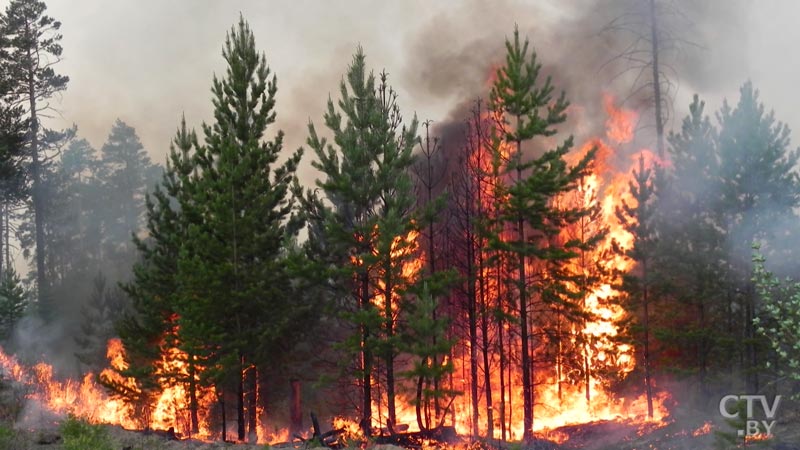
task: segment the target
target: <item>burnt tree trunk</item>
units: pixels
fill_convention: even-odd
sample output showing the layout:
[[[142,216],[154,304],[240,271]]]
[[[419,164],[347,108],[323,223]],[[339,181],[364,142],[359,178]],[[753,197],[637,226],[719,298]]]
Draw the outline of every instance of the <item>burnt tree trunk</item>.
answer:
[[[478,421],[479,419],[478,376],[478,359],[477,350],[478,346],[477,331],[477,302],[475,288],[474,249],[472,239],[468,244],[468,277],[467,281],[468,285],[467,290],[469,333],[470,369],[470,387],[472,410],[472,433],[475,438],[479,435]]]
[[[386,368],[386,385],[388,417],[387,423],[390,433],[394,433],[394,427],[397,423],[396,414],[395,389],[394,359],[395,357],[393,344],[388,344],[384,360]],[[385,316],[386,338],[390,343],[394,337],[394,318],[392,308],[394,284],[393,283],[393,261],[391,255],[387,255],[387,263],[385,269],[385,273],[384,312]]]
[[[521,358],[523,397],[523,423],[524,427],[523,440],[527,442],[531,441],[533,437],[533,390],[531,368],[531,359],[529,347],[528,303],[526,265],[526,257],[521,252],[518,256],[518,269],[519,315],[519,322],[521,345]],[[525,243],[524,218],[518,217],[516,227],[516,232],[520,243]],[[521,141],[516,141],[516,152],[517,158],[521,158]],[[518,182],[522,180],[522,170],[517,166],[517,178]],[[517,128],[521,118],[517,117]]]
[[[221,431],[222,441],[225,442],[227,441],[227,416],[225,400],[225,390],[218,387],[218,392],[220,409],[221,413]]]
[[[485,399],[487,415],[487,433],[486,437],[491,439],[494,435],[493,426],[494,418],[493,413],[492,390],[492,384],[490,366],[490,350],[488,314],[489,314],[486,297],[485,288],[485,280],[480,283],[484,286],[482,289],[481,300],[482,316],[481,325],[484,374],[484,383]],[[485,277],[481,276],[482,280]]]
[[[245,388],[244,358],[240,354],[237,378],[237,437],[239,441],[243,441],[246,437],[245,418]]]
[[[291,394],[290,407],[290,437],[301,432],[303,428],[302,417],[301,390],[301,384],[300,380],[294,379],[290,381]]]
[[[649,0],[650,25],[652,52],[652,69],[654,96],[655,117],[656,123],[658,156],[664,158],[664,124],[662,108],[662,96],[660,82],[659,49],[659,40],[657,18],[655,0]]]
[[[195,435],[199,433],[198,407],[197,388],[197,383],[196,360],[193,355],[190,359],[188,366],[189,385],[190,407],[191,435]]]
[[[423,396],[424,377],[420,376],[417,381],[416,394],[416,402],[415,406],[416,418],[418,426],[420,431],[424,431],[427,430],[427,424],[423,420],[422,410]]]
[[[361,324],[362,387],[362,417],[360,425],[365,436],[371,436],[372,404],[371,387],[372,357],[372,353],[369,347],[370,330],[366,324]],[[369,294],[369,276],[364,267],[363,272],[359,274],[360,282],[359,308],[364,312],[370,307]]]
[[[259,378],[259,374],[257,369],[255,366],[251,366],[246,370],[247,388],[247,414],[248,442],[252,444],[256,443],[257,439],[258,415],[257,400],[259,396],[258,382]]]
[[[643,326],[644,330],[644,363],[646,390],[648,413],[648,418],[653,418],[654,413],[653,409],[652,390],[650,367],[650,358],[649,337],[650,333],[649,324],[649,303],[647,260],[643,261],[643,291],[642,295],[644,314]]]
[[[499,366],[498,370],[499,374],[500,401],[500,407],[499,418],[501,430],[501,439],[503,442],[507,440],[506,427],[506,410],[505,393],[506,389],[504,375],[506,364],[506,360],[504,344],[503,321],[501,318],[498,322],[498,340]],[[498,289],[498,308],[499,306],[499,289],[500,283],[499,270],[497,283]]]

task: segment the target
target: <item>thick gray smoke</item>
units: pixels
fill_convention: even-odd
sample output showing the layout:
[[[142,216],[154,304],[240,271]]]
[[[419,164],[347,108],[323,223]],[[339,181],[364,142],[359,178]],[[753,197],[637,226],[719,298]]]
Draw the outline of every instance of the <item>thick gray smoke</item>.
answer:
[[[487,5],[477,2],[456,14],[444,13],[431,19],[410,42],[407,59],[415,63],[406,67],[404,75],[420,96],[427,96],[456,103],[447,120],[460,123],[465,119],[474,99],[487,97],[490,73],[503,62],[505,51],[503,37],[510,37],[515,23],[523,36],[529,37],[543,67],[541,77],[552,76],[556,90],[564,90],[574,106],[568,123],[560,128],[578,138],[596,134],[603,129],[604,115],[602,98],[604,93],[611,93],[626,107],[640,112],[638,145],[647,147],[653,144],[651,69],[645,65],[649,60],[649,2],[634,0],[574,0],[549,8],[540,4],[525,6],[509,1]],[[689,99],[695,91],[714,96],[729,94],[744,80],[740,70],[734,70],[746,40],[743,2],[739,1],[718,5],[685,1],[660,2],[657,11],[663,46],[660,56],[667,102],[668,128],[685,115]],[[459,128],[440,122],[440,130],[447,136]]]

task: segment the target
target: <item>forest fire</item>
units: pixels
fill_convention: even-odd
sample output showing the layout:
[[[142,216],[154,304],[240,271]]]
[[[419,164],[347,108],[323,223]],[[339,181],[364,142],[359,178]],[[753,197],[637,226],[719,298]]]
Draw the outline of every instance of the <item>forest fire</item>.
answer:
[[[594,138],[568,157],[574,162],[593,147],[597,149],[595,171],[584,178],[574,191],[555,202],[597,209],[597,214],[565,230],[560,239],[582,239],[606,230],[600,245],[571,262],[570,270],[581,275],[576,283],[591,279],[591,283],[573,288],[588,292],[580,301],[579,322],[563,320],[563,339],[554,339],[538,346],[536,353],[555,352],[556,366],[536,368],[534,430],[538,436],[558,442],[568,441],[569,435],[556,429],[564,426],[604,420],[663,424],[668,414],[665,404],[669,395],[661,391],[655,396],[654,417],[647,418],[647,403],[644,396],[616,397],[609,389],[610,378],[623,379],[636,367],[635,354],[630,345],[617,342],[618,327],[626,313],[616,301],[621,275],[633,268],[633,262],[614,248],[629,249],[634,238],[621,224],[616,213],[621,203],[634,201],[628,192],[629,168],[614,169],[621,164],[614,147],[632,142],[636,113],[616,107],[608,95],[604,100],[608,116],[606,138]],[[149,400],[151,407],[138,409],[134,405],[110,396],[94,374],[88,374],[80,381],[54,379],[52,367],[41,362],[28,369],[6,354],[0,355],[0,365],[7,376],[26,386],[27,398],[52,418],[69,413],[99,423],[117,424],[129,429],[174,429],[178,435],[201,439],[213,439],[218,437],[210,427],[213,409],[219,400],[212,389],[197,389],[199,433],[191,433],[190,397],[185,380],[190,379],[186,354],[175,348],[163,350],[156,370],[161,388],[156,398]],[[438,412],[462,435],[469,435],[475,427],[471,410],[473,404],[481,405],[477,429],[484,434],[489,432],[485,420],[490,410],[494,412],[492,432],[495,438],[515,440],[523,436],[522,414],[516,413],[521,402],[520,373],[508,361],[518,357],[519,340],[507,322],[499,329],[483,328],[486,344],[505,346],[505,355],[490,351],[477,365],[485,377],[480,389],[494,400],[488,405],[484,394],[475,404],[468,390],[470,342],[457,343],[452,356],[455,369],[451,388],[464,393],[455,397],[449,409]],[[391,246],[394,259],[404,260],[400,276],[407,283],[412,282],[424,266],[424,257],[407,258],[419,252],[419,232],[412,231],[404,238],[395,238]],[[122,378],[118,373],[126,368],[123,344],[118,338],[108,341],[109,368],[102,371],[100,379],[141,395],[135,380]],[[503,267],[487,264],[483,268],[487,283],[477,287],[487,305],[493,299],[500,301],[508,291],[496,275]],[[396,404],[397,424],[407,424],[409,430],[418,430],[414,403],[401,397]],[[373,427],[378,430],[385,426],[386,393],[382,392],[373,401]],[[289,441],[289,430],[283,429],[268,434],[266,424],[258,423],[258,442]],[[355,435],[359,429],[355,422],[339,418],[334,425]],[[643,150],[633,158],[633,166],[643,157],[651,165],[656,157]],[[489,210],[497,206],[490,203],[491,191],[483,191],[484,209]],[[477,163],[487,172],[492,168],[484,153]],[[400,299],[394,291],[390,310],[396,315]],[[377,306],[386,309],[380,293],[374,300]],[[378,291],[386,289],[380,278],[377,283]],[[567,314],[556,310],[555,315]]]
[[[621,275],[632,269],[633,261],[615,249],[630,250],[634,237],[617,218],[617,210],[623,202],[635,207],[628,186],[632,178],[631,170],[636,168],[640,158],[645,160],[645,168],[657,161],[649,151],[643,150],[627,160],[618,156],[615,148],[632,141],[637,116],[635,112],[615,107],[613,96],[605,95],[604,102],[608,116],[606,139],[594,138],[566,158],[574,164],[590,149],[596,148],[595,170],[583,179],[575,191],[555,201],[566,205],[573,204],[598,210],[597,214],[564,231],[562,239],[585,239],[606,229],[603,239],[591,252],[583,253],[571,264],[571,269],[583,280],[591,280],[591,285],[574,286],[576,291],[589,291],[582,299],[582,320],[571,324],[566,339],[555,339],[549,343],[556,350],[541,348],[540,352],[555,351],[556,367],[542,367],[536,375],[534,431],[543,436],[551,436],[550,431],[565,425],[595,421],[621,419],[666,424],[668,394],[663,392],[654,397],[654,415],[649,419],[645,394],[631,398],[616,397],[608,390],[608,374],[622,380],[636,365],[633,347],[617,341],[618,328],[626,313],[618,302]],[[522,405],[520,374],[508,365],[502,369],[501,357],[494,353],[479,364],[481,372],[492,374],[486,381],[492,388],[482,387],[480,418],[492,417],[490,411],[494,411],[493,435],[497,438],[520,439],[523,433],[522,414],[514,414],[514,405]],[[466,381],[469,377],[469,342],[462,344],[463,352],[456,360],[457,372],[465,382],[459,386],[466,394],[456,399],[454,405],[457,430],[468,435],[474,428],[470,421],[471,401]],[[487,341],[506,347],[510,353],[505,358],[515,358],[519,343],[518,337],[510,336],[507,325],[489,335]],[[477,289],[486,289],[488,298],[502,299],[504,287],[490,281]],[[478,427],[481,433],[489,431],[483,418]],[[490,170],[491,163],[484,161],[481,165],[485,173]],[[489,393],[493,400],[491,405],[484,404]],[[489,210],[494,206],[488,203],[483,206]],[[581,373],[579,380],[574,373]]]
[[[51,446],[68,449],[326,447],[331,450],[395,445],[411,450],[581,449],[585,450],[765,447],[798,449],[800,282],[800,157],[787,122],[780,121],[750,80],[731,98],[729,77],[767,69],[758,45],[785,48],[763,38],[744,46],[729,38],[779,29],[756,7],[696,7],[668,2],[522,2],[486,9],[482,2],[414,10],[369,4],[316,15],[278,5],[232,12],[222,7],[192,15],[203,23],[166,47],[148,44],[174,29],[168,21],[145,23],[153,33],[130,33],[132,7],[77,18],[102,25],[68,27],[78,51],[61,46],[61,15],[74,22],[77,8],[59,7],[50,15],[45,0],[10,0],[0,18],[0,202],[0,449]],[[223,37],[218,65],[208,60],[207,32],[238,16]],[[355,31],[364,35],[349,59],[338,59]],[[87,50],[114,58],[112,65],[81,61]],[[359,16],[390,18],[376,27],[353,27]],[[284,30],[319,30],[326,39],[301,39]],[[791,91],[792,85],[768,84],[764,98]],[[212,89],[191,92],[204,75]],[[741,65],[742,48],[760,59]],[[125,70],[131,62],[157,70]]]
[[[9,381],[20,385],[24,398],[20,399],[24,407],[22,423],[31,426],[42,426],[58,420],[68,413],[82,417],[94,422],[119,424],[125,427],[135,428],[139,425],[130,419],[130,408],[121,401],[110,398],[102,386],[96,383],[94,374],[88,374],[81,380],[70,380],[60,381],[54,377],[53,367],[41,361],[31,367],[24,366],[15,358],[0,351],[0,368]],[[108,348],[115,347],[112,342]]]

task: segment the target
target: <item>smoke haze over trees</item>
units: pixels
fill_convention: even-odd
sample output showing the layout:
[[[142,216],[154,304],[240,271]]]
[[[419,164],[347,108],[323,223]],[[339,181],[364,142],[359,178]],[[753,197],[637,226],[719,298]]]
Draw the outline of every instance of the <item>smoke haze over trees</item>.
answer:
[[[395,432],[412,416],[420,431],[450,424],[464,432],[507,440],[535,440],[534,432],[580,410],[599,418],[601,407],[624,398],[644,398],[640,416],[659,421],[669,383],[681,383],[672,398],[692,409],[729,392],[797,393],[800,381],[787,373],[798,364],[798,347],[784,342],[798,331],[797,315],[780,308],[797,301],[797,286],[772,275],[800,277],[800,154],[789,125],[800,124],[800,110],[784,99],[794,88],[764,68],[757,35],[772,39],[752,5],[732,1],[724,10],[687,1],[575,1],[536,4],[464,2],[460,11],[416,2],[418,17],[397,6],[353,3],[377,14],[374,22],[362,24],[348,8],[337,9],[330,26],[317,26],[322,19],[293,6],[284,9],[285,21],[270,29],[272,8],[248,2],[187,7],[181,2],[109,5],[101,24],[95,12],[37,0],[11,0],[0,21],[0,343],[24,362],[54,361],[58,377],[93,376],[140,427],[158,425],[209,438],[264,442],[268,427],[302,429],[297,407],[351,417],[364,435]],[[159,418],[160,398],[165,391],[177,391],[172,420]]]

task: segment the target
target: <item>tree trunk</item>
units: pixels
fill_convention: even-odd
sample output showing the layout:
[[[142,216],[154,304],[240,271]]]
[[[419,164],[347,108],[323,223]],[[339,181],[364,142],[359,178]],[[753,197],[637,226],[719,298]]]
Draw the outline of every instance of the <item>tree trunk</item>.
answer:
[[[11,266],[12,262],[10,255],[10,234],[11,224],[10,226],[11,204],[6,203],[5,210],[5,256],[6,266],[7,270],[11,270]]]
[[[487,433],[486,437],[490,439],[494,438],[494,423],[492,395],[492,388],[489,353],[489,343],[488,308],[486,299],[485,284],[484,276],[482,274],[481,279],[481,295],[482,317],[481,324],[484,373],[484,386],[487,417]]]
[[[664,158],[664,128],[662,108],[662,95],[660,87],[659,49],[657,18],[655,4],[655,0],[649,0],[649,6],[651,33],[652,57],[652,63],[655,115],[657,136],[657,143],[658,157]]]
[[[372,360],[372,354],[369,347],[370,330],[366,324],[361,324],[362,370],[362,412],[361,427],[365,436],[371,436],[372,407],[371,384]],[[360,285],[359,306],[362,311],[366,311],[370,307],[369,296],[369,276],[365,269],[359,276]]]
[[[34,213],[36,256],[36,264],[37,270],[36,274],[38,301],[41,308],[46,302],[48,288],[45,270],[45,259],[44,222],[44,206],[42,196],[41,164],[39,157],[39,144],[38,135],[39,127],[37,111],[34,71],[32,67],[28,70],[28,96],[30,112],[30,139],[32,187],[32,196]],[[30,47],[27,51],[27,57],[32,58]]]
[[[8,268],[5,265],[5,253],[6,249],[5,244],[5,237],[6,221],[5,219],[6,215],[7,201],[4,199],[0,205],[0,279],[3,279],[4,272],[4,268]]]
[[[188,366],[189,385],[190,407],[191,435],[195,435],[199,433],[198,407],[197,388],[197,380],[196,373],[195,358],[191,356]]]
[[[245,386],[244,359],[240,354],[239,360],[239,364],[237,378],[237,437],[239,441],[244,441],[246,436],[245,415]]]
[[[258,389],[259,383],[258,385],[259,374],[255,366],[250,366],[246,372],[247,376],[247,429],[248,427],[247,439],[249,443],[254,444],[257,442],[258,434],[258,414],[257,401],[259,394]]]
[[[651,379],[650,368],[649,331],[649,307],[647,271],[647,262],[646,259],[643,263],[643,300],[644,318],[643,322],[644,334],[644,363],[646,390],[648,413],[648,417],[652,419],[654,414],[653,408]]]
[[[468,284],[467,291],[469,334],[470,368],[470,389],[472,409],[472,436],[476,438],[479,434],[478,422],[479,418],[478,386],[478,381],[477,328],[477,303],[475,290],[474,257],[474,253],[473,242],[470,240],[468,244],[468,273],[467,282]]]
[[[523,439],[526,443],[533,439],[533,390],[531,368],[531,360],[529,346],[528,313],[527,279],[526,274],[526,257],[521,252],[518,256],[518,278],[520,329],[523,396],[524,430]],[[519,216],[516,226],[517,237],[520,243],[525,243],[524,219]],[[516,141],[516,156],[521,164],[521,141]],[[517,182],[522,181],[522,172],[518,165],[517,170]],[[520,118],[517,116],[517,123],[519,128]]]
[[[302,416],[301,389],[301,384],[300,380],[294,379],[290,381],[291,392],[290,411],[290,437],[297,433],[301,433],[303,429]]]
[[[223,443],[227,441],[227,416],[225,400],[225,390],[218,387],[219,397],[219,402],[221,413],[221,426],[222,430],[221,434]]]
[[[387,424],[390,433],[394,433],[394,428],[397,423],[395,395],[394,352],[393,344],[388,344],[384,360],[386,368],[386,385],[388,417]],[[386,255],[387,259],[387,265],[385,268],[385,277],[384,308],[386,332],[386,337],[388,342],[392,341],[394,337],[394,320],[392,308],[394,284],[393,283],[393,260],[391,255]]]
[[[501,439],[504,443],[507,439],[506,430],[506,415],[505,388],[506,390],[504,375],[506,365],[505,354],[505,348],[503,328],[504,325],[502,319],[498,322],[498,339],[499,343],[498,348],[499,357],[500,393],[500,413]],[[500,304],[499,297],[500,278],[498,274],[497,287],[498,285],[498,308]]]
[[[418,427],[420,431],[427,431],[427,424],[423,420],[422,414],[423,392],[424,378],[423,376],[419,376],[417,381],[415,410]]]
[[[426,144],[428,147],[425,152],[427,160],[426,169],[427,178],[425,183],[427,192],[427,203],[429,207],[432,203],[433,199],[433,169],[432,154],[436,151],[434,143],[434,150],[430,150],[429,127],[430,122],[426,122]],[[436,258],[435,231],[434,220],[430,220],[428,224],[428,251],[429,275],[432,276],[436,274]],[[439,398],[435,396],[434,401],[434,410],[435,416],[438,420],[441,412],[440,409]],[[433,381],[435,392],[440,392],[440,380],[436,376]],[[435,367],[439,366],[438,356],[434,355],[432,359],[432,366]],[[432,318],[435,323],[438,319],[436,306],[432,311]],[[432,339],[432,346],[436,348],[437,342],[435,334]]]

